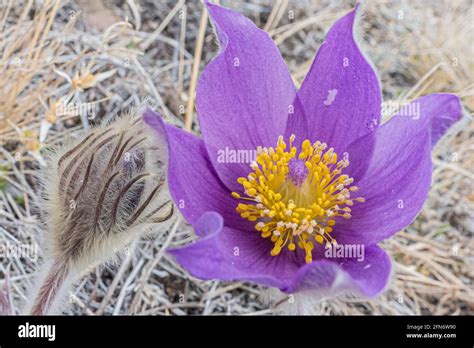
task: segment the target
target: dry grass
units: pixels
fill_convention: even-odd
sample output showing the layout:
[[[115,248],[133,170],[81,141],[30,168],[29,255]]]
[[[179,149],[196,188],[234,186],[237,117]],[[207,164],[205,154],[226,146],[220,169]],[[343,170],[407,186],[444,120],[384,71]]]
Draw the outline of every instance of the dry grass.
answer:
[[[36,13],[34,22],[28,19],[28,14],[34,2],[30,0],[20,12],[16,13],[21,8],[15,8],[13,1],[9,1],[1,13],[2,23],[1,21],[2,33],[0,39],[0,50],[2,54],[0,65],[3,78],[0,83],[1,96],[0,105],[0,135],[2,142],[21,139],[20,146],[17,151],[35,151],[39,150],[38,131],[29,129],[33,125],[37,126],[39,122],[54,122],[54,113],[51,109],[46,113],[41,110],[44,106],[49,109],[54,108],[54,102],[46,106],[46,101],[50,100],[52,91],[58,87],[59,83],[54,77],[54,72],[49,68],[55,64],[62,65],[58,60],[63,47],[58,35],[53,35],[51,30],[59,8],[59,2],[49,3]],[[74,23],[72,21],[69,25],[64,27],[59,35],[66,35]],[[10,23],[8,20],[15,12],[18,16],[16,23]],[[40,111],[43,117],[38,118]]]
[[[110,119],[148,96],[168,121],[198,131],[193,106],[195,85],[198,74],[215,54],[217,47],[210,26],[205,24],[200,3],[196,1],[186,1],[186,11],[181,7],[184,2],[108,1],[105,7],[92,10],[86,1],[66,2],[47,1],[38,9],[32,0],[21,4],[10,0],[0,0],[0,70],[3,76],[0,83],[0,245],[40,245],[44,234],[38,223],[36,173],[42,162],[41,149],[67,140],[80,130],[105,119]],[[466,118],[435,148],[433,182],[428,200],[416,221],[384,244],[394,261],[394,275],[388,290],[379,298],[369,301],[351,298],[324,300],[315,304],[311,312],[334,314],[470,314],[474,313],[473,264],[474,188],[473,124]],[[473,84],[472,19],[472,3],[468,1],[368,1],[364,19],[361,24],[364,49],[379,71],[385,100],[409,100],[426,93],[448,91],[461,96],[468,115],[474,110]],[[260,287],[242,282],[203,282],[189,276],[164,251],[167,246],[189,243],[194,237],[189,227],[183,223],[175,225],[167,234],[134,241],[119,257],[120,261],[88,270],[69,297],[71,304],[65,312],[71,314],[270,314],[274,309],[259,300]],[[250,2],[220,1],[243,13],[271,34],[289,65],[296,84],[301,83],[329,26],[353,6],[353,2],[263,0]],[[1,287],[5,273],[9,271],[13,313],[20,313],[40,260],[11,256],[0,260]],[[94,105],[97,117],[92,120],[78,110],[61,115],[56,111],[62,98],[76,104]],[[125,21],[102,29],[101,23],[114,23],[119,19]],[[41,247],[37,253],[41,259]]]

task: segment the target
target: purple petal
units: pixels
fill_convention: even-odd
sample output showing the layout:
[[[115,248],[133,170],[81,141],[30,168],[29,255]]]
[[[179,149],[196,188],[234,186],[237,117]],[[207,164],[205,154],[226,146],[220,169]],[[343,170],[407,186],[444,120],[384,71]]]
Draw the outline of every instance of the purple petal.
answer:
[[[314,290],[326,290],[332,292],[343,290],[354,290],[370,297],[375,295],[382,290],[388,281],[391,265],[388,257],[383,250],[375,245],[366,247],[362,245],[364,253],[353,258],[327,258],[319,259],[310,264],[304,264],[304,255],[297,250],[293,252],[284,249],[279,255],[274,257],[269,254],[273,244],[254,231],[248,232],[222,227],[218,213],[210,212],[202,216],[202,224],[210,227],[199,233],[207,235],[195,243],[182,248],[168,250],[176,259],[179,264],[185,268],[195,277],[207,280],[217,279],[224,280],[244,280],[256,282],[265,285],[279,288],[288,293],[299,291]]]
[[[245,220],[241,218],[235,210],[237,203],[230,193],[217,176],[209,160],[202,140],[191,134],[175,127],[164,124],[160,116],[147,108],[143,114],[144,121],[159,134],[159,139],[166,138],[169,155],[168,182],[173,199],[187,221],[194,225],[205,211],[217,211],[225,218],[226,225],[239,227],[248,225]]]
[[[241,231],[225,227],[221,230],[211,234],[195,243],[182,248],[169,250],[171,254],[175,256],[178,263],[187,269],[193,276],[207,280],[215,279],[226,280],[247,280],[274,287],[285,288],[294,276],[305,256],[297,260],[298,254],[284,249],[280,255],[274,257],[270,255],[273,243],[267,239],[262,238],[257,231]]]
[[[232,159],[222,160],[222,150],[253,152],[259,146],[275,146],[279,135],[284,135],[288,114],[292,103],[296,96],[296,91],[286,66],[278,50],[267,33],[259,29],[249,20],[240,14],[225,8],[208,3],[207,5],[221,45],[221,52],[203,71],[198,84],[196,102],[198,117],[203,136],[210,159],[224,184],[233,191],[241,187],[236,182],[237,177],[247,175],[250,169],[248,159],[241,160],[237,163],[230,163]]]
[[[294,134],[296,136],[293,142],[294,146],[300,148],[303,141],[307,139],[311,139],[308,134],[309,127],[308,122],[313,121],[308,119],[305,113],[304,108],[298,96],[296,96],[295,100],[294,100],[289,112],[288,119],[285,132],[285,140],[288,144],[290,136]]]
[[[214,234],[220,231],[224,226],[224,221],[222,216],[216,212],[210,211],[203,214],[199,219],[194,227],[195,232],[198,236],[203,237],[209,236]]]
[[[298,272],[289,288],[284,290],[287,292],[308,291],[324,292],[330,296],[343,291],[355,291],[367,297],[372,297],[380,293],[385,287],[389,279],[391,271],[391,261],[387,254],[380,248],[376,245],[364,247],[363,260],[355,258],[343,258],[318,260],[310,264],[303,266]]]
[[[444,93],[438,93],[421,97],[406,105],[401,109],[395,117],[407,118],[411,122],[412,126],[418,129],[428,129],[431,140],[431,146],[434,147],[438,141],[454,123],[461,119],[462,115],[462,106],[460,100],[456,95]]]
[[[335,23],[328,33],[298,93],[306,115],[309,128],[308,133],[312,141],[319,140],[325,142],[341,154],[351,142],[375,129],[380,122],[381,106],[381,91],[377,77],[373,69],[360,51],[353,37],[353,26],[356,13],[356,8]]]
[[[350,167],[358,167],[358,163],[367,162],[367,166],[364,172],[351,173],[356,179],[355,183],[361,190],[353,194],[354,197],[358,196],[366,198],[366,203],[355,203],[352,209],[352,218],[337,222],[334,234],[338,241],[372,244],[387,238],[411,223],[421,209],[430,187],[432,170],[431,161],[431,148],[447,129],[461,117],[461,106],[458,98],[452,95],[442,94],[423,97],[414,101],[403,113],[395,115],[385,124],[374,132],[374,136],[363,137],[350,145]],[[366,147],[371,145],[375,138],[375,147],[371,158],[367,157]],[[419,114],[408,115],[407,110],[416,110],[415,105],[419,105]]]

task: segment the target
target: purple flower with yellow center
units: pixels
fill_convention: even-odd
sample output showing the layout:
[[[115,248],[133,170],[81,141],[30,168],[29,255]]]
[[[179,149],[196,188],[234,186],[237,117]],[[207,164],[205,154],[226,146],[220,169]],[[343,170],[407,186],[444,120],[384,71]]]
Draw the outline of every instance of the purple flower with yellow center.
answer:
[[[462,115],[459,98],[449,94],[435,94],[422,97],[405,106],[387,122],[381,125],[381,91],[376,74],[359,49],[353,37],[355,10],[338,20],[329,31],[300,89],[297,91],[281,55],[268,35],[243,16],[231,10],[207,3],[208,9],[221,45],[220,53],[205,69],[198,84],[196,104],[202,139],[163,122],[151,109],[144,112],[145,121],[167,139],[169,155],[169,186],[175,202],[200,239],[192,245],[170,251],[191,274],[201,279],[248,280],[277,288],[288,293],[306,290],[352,290],[369,297],[381,292],[390,277],[391,261],[377,243],[389,237],[413,221],[425,201],[431,182],[431,149],[450,126]]]

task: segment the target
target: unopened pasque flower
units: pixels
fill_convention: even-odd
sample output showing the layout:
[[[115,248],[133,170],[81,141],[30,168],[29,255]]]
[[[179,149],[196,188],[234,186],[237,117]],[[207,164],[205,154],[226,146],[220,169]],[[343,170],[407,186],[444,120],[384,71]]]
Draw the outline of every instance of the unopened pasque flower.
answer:
[[[353,36],[356,9],[338,20],[329,31],[299,91],[295,88],[283,59],[269,36],[239,13],[207,3],[221,46],[220,54],[204,69],[198,85],[196,104],[202,139],[162,122],[161,118],[150,110],[145,111],[144,120],[168,140],[170,191],[182,213],[202,239],[191,245],[170,251],[191,274],[202,279],[250,280],[289,292],[308,290],[351,290],[369,297],[377,294],[386,286],[391,270],[391,261],[377,243],[389,237],[413,221],[425,201],[431,182],[431,149],[450,126],[462,115],[459,98],[449,94],[435,94],[422,97],[405,106],[385,124],[381,125],[381,91],[376,74],[359,49]],[[357,248],[363,251],[363,258],[350,254]],[[326,253],[334,249],[337,253]]]
[[[172,217],[174,208],[170,199],[163,170],[165,168],[164,157],[160,155],[161,143],[155,139],[136,112],[132,112],[127,115],[83,132],[80,137],[61,146],[50,149],[48,156],[48,165],[42,169],[40,213],[47,231],[44,242],[44,263],[28,311],[34,315],[43,315],[57,309],[61,295],[71,282],[77,279],[78,275],[88,267],[109,259],[136,237],[148,232],[152,227],[156,230]]]

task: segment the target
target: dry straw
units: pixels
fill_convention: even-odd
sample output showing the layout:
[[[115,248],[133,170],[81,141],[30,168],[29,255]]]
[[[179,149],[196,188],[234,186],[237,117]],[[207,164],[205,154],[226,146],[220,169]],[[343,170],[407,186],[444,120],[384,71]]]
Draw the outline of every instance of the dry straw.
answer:
[[[8,1],[6,6],[0,10],[0,71],[2,75],[0,82],[0,139],[6,141],[13,141],[18,139],[18,131],[36,121],[35,117],[42,108],[40,101],[50,99],[52,91],[61,83],[54,74],[50,74],[50,67],[55,63],[55,57],[60,56],[64,47],[64,42],[60,38],[69,33],[75,22],[74,18],[64,27],[60,34],[51,38],[51,32],[54,21],[60,7],[60,1],[45,1],[44,6],[35,12],[34,21],[30,21],[29,14],[33,6],[33,1],[26,2],[15,24],[7,25],[7,19],[16,8],[13,1]],[[29,150],[36,150],[39,145],[37,141],[23,141]],[[30,134],[20,134],[26,138],[33,139]],[[54,115],[50,115],[48,122],[54,122]]]

